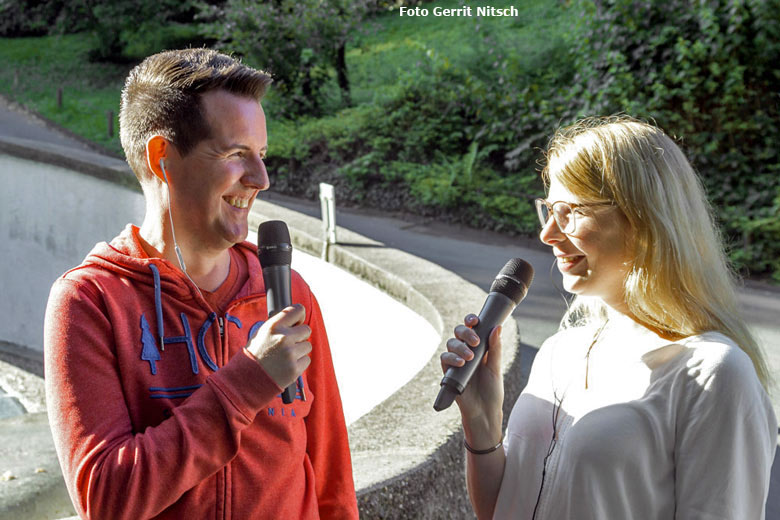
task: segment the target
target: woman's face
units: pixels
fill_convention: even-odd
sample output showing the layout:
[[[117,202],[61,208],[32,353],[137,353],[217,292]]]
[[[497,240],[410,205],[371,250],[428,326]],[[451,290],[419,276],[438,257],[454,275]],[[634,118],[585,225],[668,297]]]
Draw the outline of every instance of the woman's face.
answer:
[[[557,265],[563,276],[564,287],[567,291],[578,295],[599,297],[608,305],[620,311],[626,311],[623,283],[631,267],[633,238],[628,221],[617,206],[579,207],[575,209],[576,226],[573,232],[567,235],[562,232],[551,217],[541,230],[540,239],[551,248],[557,259]],[[573,203],[587,203],[574,195],[553,176],[547,201],[551,203],[562,201]]]

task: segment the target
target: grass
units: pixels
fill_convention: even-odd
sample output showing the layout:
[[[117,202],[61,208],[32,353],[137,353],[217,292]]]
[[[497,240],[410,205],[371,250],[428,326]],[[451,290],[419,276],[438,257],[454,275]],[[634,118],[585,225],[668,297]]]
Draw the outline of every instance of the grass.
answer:
[[[17,38],[0,38],[0,60],[4,65],[0,70],[0,91],[75,133],[100,145],[115,153],[122,153],[117,134],[118,124],[116,117],[118,111],[121,86],[129,68],[128,64],[91,63],[87,58],[91,42],[90,36],[83,34]],[[113,137],[108,136],[107,111],[114,114]],[[57,104],[57,90],[62,88],[62,107]]]
[[[281,121],[273,116],[273,101],[275,94],[272,90],[265,105],[270,106],[268,125],[270,144],[269,155],[287,157],[294,155],[289,148],[297,146],[302,136],[336,125],[346,128],[354,125],[375,107],[394,97],[401,87],[401,77],[425,73],[424,62],[432,56],[452,67],[474,71],[482,70],[478,63],[489,58],[499,66],[508,61],[507,75],[518,89],[537,81],[548,72],[551,53],[567,48],[575,36],[576,14],[559,3],[546,0],[528,0],[520,5],[504,0],[468,2],[474,14],[478,6],[508,7],[516,5],[520,15],[515,18],[438,17],[432,15],[433,7],[456,8],[462,4],[459,0],[445,0],[424,5],[430,10],[427,17],[400,17],[397,11],[387,13],[368,21],[354,33],[347,51],[347,59],[353,108],[344,108],[340,101],[340,94],[334,78],[328,88],[331,109],[319,119],[305,118],[295,121]]]
[[[368,23],[356,33],[347,55],[353,90],[353,98],[356,103],[372,103],[393,95],[400,76],[418,68],[428,54],[433,54],[453,67],[474,69],[475,62],[486,60],[500,61],[511,55],[516,65],[516,77],[533,76],[545,65],[540,58],[546,56],[550,47],[560,45],[561,39],[568,40],[574,23],[573,13],[550,0],[528,0],[522,3],[501,0],[467,2],[475,14],[477,6],[492,6],[498,8],[516,6],[520,12],[518,18],[436,17],[432,14],[434,6],[453,9],[462,6],[459,0],[449,0],[424,4],[430,10],[427,17],[402,17],[396,12],[387,13]],[[482,40],[488,35],[492,44],[487,44]]]
[[[396,10],[365,22],[355,33],[348,49],[347,59],[354,105],[374,104],[391,97],[397,91],[399,76],[413,72],[429,52],[454,67],[470,67],[475,61],[487,59],[498,60],[511,54],[513,59],[511,75],[521,81],[527,81],[543,71],[549,46],[560,45],[561,38],[570,39],[569,30],[574,24],[573,15],[558,3],[547,0],[529,0],[520,4],[505,0],[467,2],[475,14],[477,6],[509,7],[515,4],[521,15],[516,18],[433,17],[433,7],[459,8],[460,0],[447,0],[425,4],[431,13],[426,17],[401,17]],[[81,136],[121,155],[117,116],[122,83],[133,64],[94,63],[87,58],[93,37],[83,34],[20,38],[0,38],[0,91]],[[280,121],[271,117],[269,123],[269,135],[289,136],[296,123]],[[340,97],[335,81],[329,86],[331,117],[338,118],[341,110]],[[107,116],[109,110],[114,114],[113,136],[109,138]],[[272,115],[275,94],[272,90],[264,104]],[[62,88],[62,107],[57,106],[57,91]],[[486,46],[482,38],[490,34],[492,45]]]

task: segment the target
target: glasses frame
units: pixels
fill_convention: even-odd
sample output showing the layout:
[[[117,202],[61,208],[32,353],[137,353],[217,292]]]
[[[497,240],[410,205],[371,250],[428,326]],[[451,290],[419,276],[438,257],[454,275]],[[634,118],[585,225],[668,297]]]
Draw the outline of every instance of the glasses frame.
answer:
[[[574,210],[581,207],[615,206],[613,202],[575,203],[561,200],[550,203],[546,199],[540,198],[536,198],[534,202],[539,220],[543,228],[546,226],[549,221],[550,215],[554,219],[556,224],[561,232],[567,235],[573,234],[576,230],[576,214]],[[563,204],[569,207],[571,210],[570,230],[565,230],[558,220],[554,207],[559,204]],[[549,213],[548,217],[545,221],[542,211],[542,207],[546,207]]]

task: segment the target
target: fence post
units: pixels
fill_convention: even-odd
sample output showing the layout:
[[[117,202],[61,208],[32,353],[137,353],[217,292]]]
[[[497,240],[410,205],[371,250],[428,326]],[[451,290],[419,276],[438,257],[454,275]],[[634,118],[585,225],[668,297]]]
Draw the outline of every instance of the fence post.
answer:
[[[329,261],[329,255],[330,245],[337,243],[335,208],[335,192],[334,188],[331,184],[323,183],[319,183],[319,196],[321,208],[323,237],[323,245],[321,258],[326,261]]]

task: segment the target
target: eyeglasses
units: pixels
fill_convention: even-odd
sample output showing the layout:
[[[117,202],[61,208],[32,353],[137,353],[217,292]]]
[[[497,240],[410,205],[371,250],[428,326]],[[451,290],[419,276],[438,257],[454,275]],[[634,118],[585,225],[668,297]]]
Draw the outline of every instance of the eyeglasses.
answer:
[[[576,209],[582,207],[610,206],[614,204],[610,202],[596,203],[573,203],[562,201],[558,201],[551,203],[541,198],[537,198],[535,201],[536,210],[542,227],[546,225],[551,215],[559,228],[564,234],[572,234],[576,228]]]

